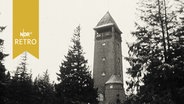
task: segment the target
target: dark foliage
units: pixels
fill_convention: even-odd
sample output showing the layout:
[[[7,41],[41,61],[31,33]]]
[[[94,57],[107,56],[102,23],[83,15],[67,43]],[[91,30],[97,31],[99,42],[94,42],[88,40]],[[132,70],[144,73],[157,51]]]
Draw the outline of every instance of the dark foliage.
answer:
[[[184,49],[183,42],[184,44],[183,38],[184,34],[183,29],[183,20],[182,18],[183,14],[179,11],[183,10],[183,2],[178,0],[176,1],[172,1],[174,4],[170,5],[170,1],[164,0],[142,0],[140,3],[141,7],[139,9],[141,13],[140,16],[141,23],[136,23],[136,30],[133,34],[137,39],[133,45],[129,45],[129,55],[131,56],[126,59],[130,62],[131,68],[128,69],[128,74],[132,75],[132,80],[126,84],[130,85],[129,86],[128,90],[132,90],[132,89],[137,91],[137,95],[130,95],[129,99],[127,100],[127,104],[180,104],[184,103],[183,97],[184,85],[182,82],[184,82]]]
[[[49,82],[49,78],[48,71],[46,71],[42,77],[39,77],[39,76],[35,79],[34,84],[34,91],[33,89],[35,98],[34,104],[55,104],[56,102],[56,98],[54,88],[54,84],[52,84]]]
[[[3,48],[4,40],[2,39],[0,39],[0,104],[5,104],[7,100],[7,95],[6,97],[7,91],[7,85],[10,78],[10,73],[9,72],[5,72],[7,71],[3,63],[4,58],[9,55],[6,55],[8,54],[3,53]],[[6,28],[4,27],[0,27],[0,33],[4,31],[3,30]]]
[[[83,55],[83,51],[81,46],[80,43],[80,26],[78,26],[75,31],[72,39],[73,45],[74,46],[71,46],[68,52],[67,56],[65,56],[66,61],[65,59],[61,64],[61,66],[59,72],[61,72],[57,74],[58,76],[58,81],[60,81],[60,83],[56,85],[56,87],[57,95],[63,104],[75,104],[88,103],[93,104],[97,103],[97,98],[96,100],[97,95],[97,91],[98,90],[94,89],[93,80],[91,77],[91,74],[88,69],[87,62]]]
[[[22,62],[21,62],[19,67],[17,67],[17,69],[8,85],[8,99],[9,97],[7,104],[32,104],[33,100],[34,102],[33,95],[33,83],[31,78],[32,76],[31,74],[27,72],[26,64],[27,56],[25,56],[27,55],[23,56]]]

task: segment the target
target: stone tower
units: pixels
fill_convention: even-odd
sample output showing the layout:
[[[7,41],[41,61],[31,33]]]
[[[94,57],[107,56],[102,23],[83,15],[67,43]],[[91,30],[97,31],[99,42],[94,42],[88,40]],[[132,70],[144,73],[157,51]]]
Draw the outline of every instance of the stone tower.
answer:
[[[122,59],[121,40],[121,34],[122,32],[120,30],[112,17],[108,11],[99,22],[95,28],[94,27],[95,33],[95,39],[94,58],[93,75],[95,87],[98,88],[99,98],[98,97],[99,103],[100,104],[122,104],[125,99],[125,96],[123,84],[123,78],[122,63]]]

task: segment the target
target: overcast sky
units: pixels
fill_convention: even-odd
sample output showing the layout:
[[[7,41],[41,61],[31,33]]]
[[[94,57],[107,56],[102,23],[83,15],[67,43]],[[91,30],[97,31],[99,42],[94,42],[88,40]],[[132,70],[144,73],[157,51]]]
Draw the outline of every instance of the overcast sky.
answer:
[[[123,32],[122,37],[122,51],[123,56],[128,56],[127,52],[128,50],[126,43],[132,41],[130,32],[133,30],[134,26],[135,16],[136,0],[40,0],[40,11],[39,16],[40,26],[39,24],[40,30],[39,34],[40,38],[40,58],[36,59],[34,56],[28,55],[28,68],[31,69],[34,77],[41,73],[47,69],[48,69],[51,79],[52,80],[56,80],[56,74],[59,70],[59,66],[62,61],[67,53],[70,43],[71,45],[71,40],[73,32],[76,26],[80,24],[82,29],[81,32],[81,43],[85,53],[85,56],[88,60],[88,65],[92,71],[93,66],[94,46],[94,31],[93,29],[100,20],[105,14],[108,10],[114,19],[122,32]],[[10,54],[5,60],[6,68],[12,72],[16,69],[20,61],[20,56],[13,60],[12,57],[12,0],[0,0],[0,26],[8,26],[3,33],[0,33],[0,37],[5,40],[4,52]],[[128,67],[128,63],[125,61],[123,61],[123,65],[124,71]]]

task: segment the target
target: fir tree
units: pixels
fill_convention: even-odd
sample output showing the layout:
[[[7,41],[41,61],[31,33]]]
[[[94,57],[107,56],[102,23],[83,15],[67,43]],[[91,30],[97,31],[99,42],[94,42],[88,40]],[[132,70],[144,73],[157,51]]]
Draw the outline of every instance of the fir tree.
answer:
[[[26,66],[27,64],[27,55],[25,52],[25,54],[22,58],[22,60],[20,64],[20,66],[18,66],[16,72],[15,70],[15,74],[12,77],[12,79],[8,87],[9,91],[9,95],[8,96],[10,100],[8,103],[9,104],[32,104],[33,100],[34,100],[33,97],[33,89],[32,74],[27,72],[28,70]]]
[[[97,91],[98,90],[94,89],[93,79],[91,77],[91,73],[90,73],[87,65],[87,61],[84,57],[83,55],[84,53],[81,46],[80,41],[80,26],[78,26],[74,32],[73,39],[72,37],[73,46],[71,46],[69,50],[67,55],[61,64],[60,69],[58,75],[57,73],[58,77],[59,84],[56,85],[56,88],[57,94],[62,100],[61,102],[65,104],[81,104],[81,102],[85,103],[89,103],[92,104],[97,103],[97,98],[96,100],[97,95]]]
[[[136,23],[136,31],[132,34],[138,39],[132,44],[134,45],[129,45],[129,55],[130,55],[127,59],[132,67],[128,69],[128,74],[130,74],[132,78],[131,82],[127,82],[129,86],[128,90],[129,89],[134,89],[137,91],[137,95],[131,95],[129,100],[131,103],[140,104],[144,103],[147,104],[180,104],[184,102],[181,98],[184,96],[179,93],[183,91],[184,83],[180,83],[184,81],[184,68],[183,52],[184,52],[181,40],[183,33],[181,22],[181,20],[177,18],[182,15],[176,11],[176,7],[179,5],[175,5],[179,1],[173,1],[173,5],[169,5],[171,1],[163,0],[141,0],[140,5],[142,5],[138,8],[140,11],[140,19],[141,23]],[[184,6],[181,3],[182,7]]]
[[[55,100],[56,100],[55,96],[54,85],[50,83],[48,71],[47,69],[46,72],[44,72],[43,76],[39,77],[41,76],[37,76],[34,82],[34,97],[35,99],[34,104],[55,104]]]
[[[3,48],[4,40],[2,39],[0,39],[0,102],[1,104],[5,104],[7,101],[8,100],[6,95],[7,93],[7,85],[10,78],[10,76],[9,71],[6,75],[6,71],[7,71],[3,63],[4,58],[8,55],[4,53],[3,52]],[[4,27],[0,27],[0,32],[4,32],[2,31],[6,28]]]

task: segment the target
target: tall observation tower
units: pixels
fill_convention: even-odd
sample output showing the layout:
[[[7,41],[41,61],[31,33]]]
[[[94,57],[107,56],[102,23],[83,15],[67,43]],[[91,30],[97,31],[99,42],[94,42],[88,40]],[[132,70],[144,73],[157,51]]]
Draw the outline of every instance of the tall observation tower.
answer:
[[[122,60],[122,56],[121,41],[122,41],[121,37],[121,33],[122,33],[120,30],[112,17],[108,11],[98,23],[96,27],[94,28],[95,32],[95,42],[94,55],[94,59],[93,74],[95,87],[98,88],[98,92],[99,96],[98,101],[99,99],[99,104],[123,104],[123,103],[125,99],[125,94],[123,84],[123,79]]]

